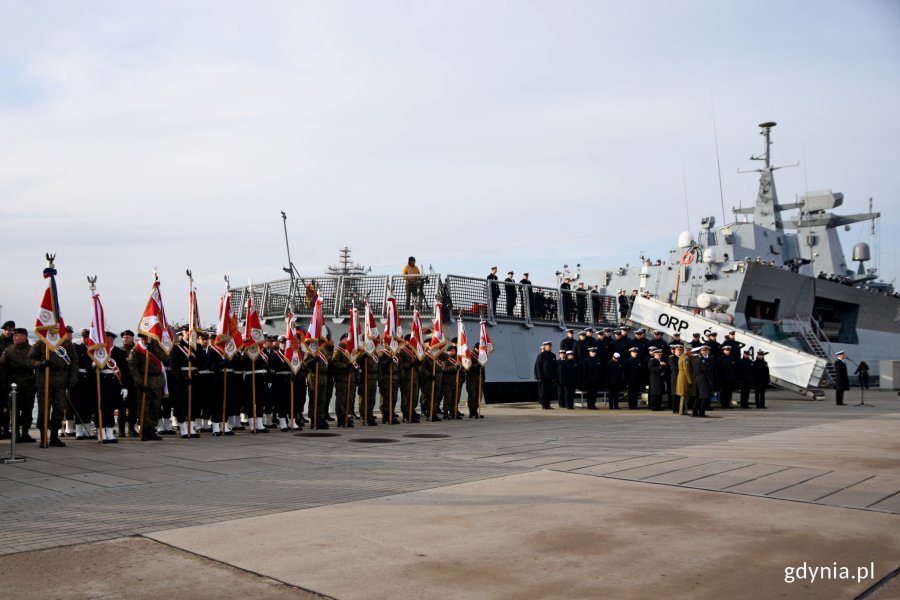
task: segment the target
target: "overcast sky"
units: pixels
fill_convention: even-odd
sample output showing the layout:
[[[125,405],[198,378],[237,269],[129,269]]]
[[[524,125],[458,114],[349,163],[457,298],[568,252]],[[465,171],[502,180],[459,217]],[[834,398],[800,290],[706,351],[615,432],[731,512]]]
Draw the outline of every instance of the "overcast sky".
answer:
[[[531,273],[534,283],[550,283],[563,262],[595,269],[636,262],[640,250],[660,259],[675,243],[678,233],[711,214],[722,224],[713,121],[714,106],[726,208],[754,202],[758,176],[735,171],[757,167],[747,158],[762,151],[759,122],[777,120],[773,151],[776,164],[802,164],[775,174],[781,200],[822,187],[845,193],[845,213],[865,212],[869,196],[882,213],[879,255],[882,274],[890,281],[897,274],[900,216],[900,3],[892,0],[782,2],[447,1],[370,2],[84,1],[0,0],[0,300],[2,316],[32,326],[43,288],[44,252],[56,252],[62,314],[76,328],[89,324],[87,275],[95,275],[112,329],[135,328],[157,265],[170,319],[187,318],[187,267],[195,273],[203,322],[212,322],[226,272],[235,284],[279,278],[286,260],[280,211],[286,211],[294,261],[303,274],[320,274],[348,244],[355,259],[382,273],[396,273],[411,253],[438,272],[484,276],[490,264]],[[869,240],[867,224],[844,234],[848,244]]]

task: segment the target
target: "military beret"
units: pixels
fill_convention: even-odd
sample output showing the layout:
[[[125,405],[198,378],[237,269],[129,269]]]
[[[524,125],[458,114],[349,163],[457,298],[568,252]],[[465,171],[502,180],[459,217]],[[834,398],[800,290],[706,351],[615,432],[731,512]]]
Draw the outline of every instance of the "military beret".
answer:
[[[452,344],[456,344],[458,341],[457,337],[454,337],[450,340]]]
[[[82,330],[81,328],[80,335],[83,337],[87,337],[90,335],[90,331],[88,329],[84,328]]]
[[[348,333],[344,333],[340,336],[339,340],[342,341],[346,340],[349,338],[349,334]],[[407,339],[410,339],[408,336]]]
[[[144,339],[149,339],[149,337],[147,333],[142,331],[139,331],[138,336],[139,338]]]
[[[131,330],[127,329],[120,333],[121,336],[129,336],[134,337],[135,333]]]
[[[111,337],[112,339],[116,339],[118,336],[113,332],[108,330],[105,332],[105,336],[107,337]]]
[[[23,328],[14,328],[13,334],[22,334],[27,335],[28,333],[27,329]]]
[[[65,329],[67,333],[73,333],[74,331],[74,329],[70,326],[66,326]]]
[[[629,349],[629,352],[639,352],[639,348],[637,347],[633,347]]]
[[[16,327],[15,322],[10,320],[10,321],[3,322],[2,329],[13,329]]]

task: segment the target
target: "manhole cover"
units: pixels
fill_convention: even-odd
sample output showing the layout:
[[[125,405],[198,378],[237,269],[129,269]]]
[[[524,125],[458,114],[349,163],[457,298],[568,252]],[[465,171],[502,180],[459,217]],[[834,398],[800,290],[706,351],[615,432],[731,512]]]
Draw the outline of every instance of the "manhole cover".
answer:
[[[337,433],[323,432],[311,431],[307,432],[296,433],[293,435],[300,437],[323,437],[321,438],[330,437],[337,437],[342,434]]]
[[[447,434],[421,433],[423,434],[407,434],[402,437],[413,438],[434,439],[439,438],[447,438],[451,436]]]
[[[352,438],[348,441],[359,443],[377,444],[388,443],[393,443],[399,441],[391,438]]]

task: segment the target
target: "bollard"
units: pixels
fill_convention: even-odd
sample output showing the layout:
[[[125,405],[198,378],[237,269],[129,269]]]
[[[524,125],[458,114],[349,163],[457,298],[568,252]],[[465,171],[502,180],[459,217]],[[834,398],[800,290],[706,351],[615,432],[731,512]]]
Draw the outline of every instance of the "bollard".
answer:
[[[15,451],[15,447],[17,432],[17,424],[16,420],[17,414],[16,400],[17,394],[17,384],[13,383],[11,385],[10,397],[11,401],[11,444],[10,455],[9,457],[0,459],[0,462],[7,464],[15,464],[27,461],[25,457],[16,457]]]

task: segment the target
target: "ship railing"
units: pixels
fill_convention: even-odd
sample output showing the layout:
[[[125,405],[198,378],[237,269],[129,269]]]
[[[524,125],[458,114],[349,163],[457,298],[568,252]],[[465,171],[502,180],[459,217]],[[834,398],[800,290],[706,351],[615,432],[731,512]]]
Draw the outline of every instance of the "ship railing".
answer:
[[[533,297],[531,293],[532,286],[513,282],[490,282],[488,287],[494,289],[489,314],[492,314],[491,322],[500,322],[530,324],[531,320],[531,301]]]
[[[390,276],[389,287],[393,292],[396,301],[398,313],[401,318],[411,318],[416,310],[423,314],[432,314],[435,298],[440,297],[441,285],[441,276],[437,272],[417,275],[396,275]]]
[[[338,288],[339,290],[335,317],[349,316],[351,308],[355,305],[360,311],[360,319],[363,315],[364,304],[367,299],[369,306],[374,315],[381,318],[385,313],[385,307],[390,281],[390,276],[365,276],[343,275]]]
[[[560,304],[560,290],[556,288],[537,286],[529,286],[531,294],[528,306],[531,323],[542,324],[553,324],[562,327]]]
[[[323,311],[326,316],[335,316],[340,280],[338,276],[323,276],[305,277],[301,276],[293,289],[293,298],[290,279],[275,280],[253,286],[254,304],[262,320],[271,321],[284,318],[290,308],[296,317],[311,317],[317,293],[323,302]],[[238,318],[243,321],[246,317],[246,302],[248,294],[248,285],[243,287],[230,289],[233,299],[232,305]]]
[[[442,290],[442,299],[445,311],[448,316],[460,316],[464,318],[493,321],[491,310],[491,305],[488,300],[488,293],[489,283],[486,279],[455,275],[447,275]]]

